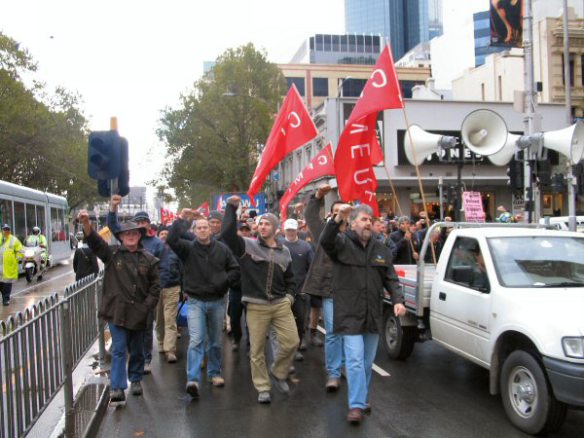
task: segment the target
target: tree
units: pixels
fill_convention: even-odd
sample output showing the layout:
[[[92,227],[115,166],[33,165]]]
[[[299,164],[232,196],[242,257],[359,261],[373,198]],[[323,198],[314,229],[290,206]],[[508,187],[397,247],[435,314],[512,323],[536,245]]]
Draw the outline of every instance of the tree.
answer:
[[[36,70],[36,65],[28,52],[20,47],[15,41],[0,32],[0,174],[2,179],[18,184],[44,191],[55,193],[67,197],[71,209],[82,203],[92,203],[97,197],[96,185],[87,175],[87,121],[79,108],[82,102],[79,96],[70,93],[62,88],[58,88],[52,95],[48,93],[43,85],[35,81],[28,87],[20,80],[23,74],[33,74]]]
[[[220,56],[212,70],[194,84],[194,90],[182,96],[179,108],[163,110],[159,132],[159,137],[166,145],[168,161],[162,175],[166,180],[169,187],[174,189],[181,206],[196,205],[209,198],[210,193],[246,191],[253,174],[263,143],[267,138],[278,103],[285,90],[285,79],[277,66],[267,61],[265,53],[256,50],[252,43],[235,49],[230,49]]]

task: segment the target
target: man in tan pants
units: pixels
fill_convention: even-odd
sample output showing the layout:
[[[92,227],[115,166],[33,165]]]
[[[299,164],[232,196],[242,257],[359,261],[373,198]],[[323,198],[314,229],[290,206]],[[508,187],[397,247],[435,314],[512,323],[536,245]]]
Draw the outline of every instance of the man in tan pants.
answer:
[[[286,247],[276,241],[275,234],[279,224],[276,216],[270,213],[260,215],[258,222],[258,240],[237,236],[237,223],[236,212],[241,199],[235,195],[228,199],[222,229],[223,239],[227,243],[238,260],[241,268],[242,300],[247,305],[247,322],[250,340],[250,359],[253,383],[258,393],[258,403],[270,403],[271,378],[274,387],[287,395],[289,389],[286,379],[299,343],[299,339],[292,311],[295,289],[295,284],[290,253]],[[268,374],[265,355],[266,336],[271,325],[274,327],[280,349]]]

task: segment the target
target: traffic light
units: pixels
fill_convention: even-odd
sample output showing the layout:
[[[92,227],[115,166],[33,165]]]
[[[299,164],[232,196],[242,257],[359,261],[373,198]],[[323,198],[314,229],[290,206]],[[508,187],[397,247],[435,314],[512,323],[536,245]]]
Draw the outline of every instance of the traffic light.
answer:
[[[523,162],[512,159],[507,170],[507,174],[509,177],[510,186],[512,191],[516,191],[524,189],[524,173]]]
[[[88,149],[88,172],[90,177],[97,180],[105,180],[117,178],[120,172],[120,138],[117,131],[109,130],[111,131],[99,131],[91,132],[89,136]]]

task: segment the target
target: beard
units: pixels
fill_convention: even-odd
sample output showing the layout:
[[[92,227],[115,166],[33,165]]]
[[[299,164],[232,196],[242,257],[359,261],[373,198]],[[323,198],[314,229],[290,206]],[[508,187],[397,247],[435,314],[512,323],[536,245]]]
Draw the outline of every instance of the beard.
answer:
[[[357,230],[355,230],[355,231],[358,236],[360,240],[367,241],[371,238],[372,232],[370,229],[364,228],[363,229]]]

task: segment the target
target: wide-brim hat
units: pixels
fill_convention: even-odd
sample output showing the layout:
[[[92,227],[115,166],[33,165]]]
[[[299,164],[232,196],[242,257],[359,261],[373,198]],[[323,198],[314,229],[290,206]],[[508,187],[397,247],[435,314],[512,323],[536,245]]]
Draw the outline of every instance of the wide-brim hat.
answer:
[[[146,232],[146,228],[139,226],[136,222],[130,221],[126,222],[124,222],[120,224],[119,231],[115,232],[115,236],[119,241],[120,239],[120,234],[127,231],[135,230],[139,230],[141,234],[141,238],[145,237]]]

